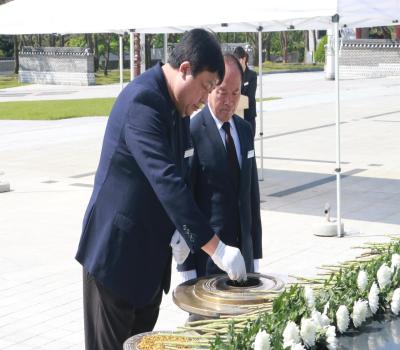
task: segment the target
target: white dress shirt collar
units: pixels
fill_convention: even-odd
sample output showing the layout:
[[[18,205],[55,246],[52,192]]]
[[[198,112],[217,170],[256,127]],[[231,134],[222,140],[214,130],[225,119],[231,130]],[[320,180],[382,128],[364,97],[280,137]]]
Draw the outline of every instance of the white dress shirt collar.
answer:
[[[231,135],[233,139],[235,146],[237,157],[239,164],[240,167],[242,167],[241,147],[237,130],[236,126],[232,117],[227,121],[230,123],[231,129]],[[213,111],[209,105],[208,106],[209,110],[212,117],[216,125],[224,145],[226,148],[225,141],[225,132],[222,127],[224,123],[216,117]]]

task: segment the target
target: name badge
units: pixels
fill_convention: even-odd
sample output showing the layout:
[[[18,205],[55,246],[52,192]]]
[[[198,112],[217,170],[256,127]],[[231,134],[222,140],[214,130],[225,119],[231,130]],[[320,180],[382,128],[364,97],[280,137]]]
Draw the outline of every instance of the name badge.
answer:
[[[187,158],[193,156],[194,152],[194,148],[189,148],[191,149],[187,149],[184,154],[184,158]]]
[[[248,158],[253,158],[255,156],[255,152],[254,149],[249,151],[248,152],[247,158],[250,159]]]
[[[249,83],[250,82],[246,82],[245,81],[244,86],[247,86]]]

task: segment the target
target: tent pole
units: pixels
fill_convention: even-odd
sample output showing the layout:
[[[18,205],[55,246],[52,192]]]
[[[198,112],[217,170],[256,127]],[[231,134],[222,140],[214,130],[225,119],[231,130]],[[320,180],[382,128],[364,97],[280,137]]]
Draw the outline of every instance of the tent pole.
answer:
[[[340,87],[339,64],[339,15],[335,15],[332,19],[334,26],[335,57],[335,79],[336,101],[336,166],[335,173],[336,171],[337,189],[337,236],[342,237],[341,210],[341,160],[340,137]]]
[[[134,78],[134,30],[130,30],[130,80],[131,82]]]
[[[166,33],[164,33],[164,63],[167,63],[168,59],[168,45],[167,47],[168,41],[168,34]]]
[[[119,35],[119,57],[120,63],[119,61],[120,73],[120,83],[121,91],[123,88],[123,64],[124,60],[123,53],[123,35]]]
[[[263,144],[263,95],[262,86],[263,88],[262,79],[262,32],[263,28],[259,26],[258,31],[258,53],[259,81],[259,96],[260,100],[259,104],[260,110],[260,134],[259,132],[260,138],[260,147],[261,149],[260,153],[261,159],[261,175],[259,178],[260,182],[264,180],[264,167]]]

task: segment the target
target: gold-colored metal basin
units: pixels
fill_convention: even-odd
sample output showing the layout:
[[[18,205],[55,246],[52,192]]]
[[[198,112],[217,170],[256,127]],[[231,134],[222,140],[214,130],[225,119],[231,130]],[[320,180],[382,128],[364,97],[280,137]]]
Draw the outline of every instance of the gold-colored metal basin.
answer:
[[[279,278],[275,276],[255,273],[248,273],[247,281],[243,284],[230,280],[228,276],[224,274],[209,276],[191,280],[181,284],[173,291],[173,299],[176,305],[187,312],[199,315],[211,317],[218,317],[222,315],[238,315],[248,312],[256,306],[264,303],[270,300],[270,294],[283,290],[285,283]]]

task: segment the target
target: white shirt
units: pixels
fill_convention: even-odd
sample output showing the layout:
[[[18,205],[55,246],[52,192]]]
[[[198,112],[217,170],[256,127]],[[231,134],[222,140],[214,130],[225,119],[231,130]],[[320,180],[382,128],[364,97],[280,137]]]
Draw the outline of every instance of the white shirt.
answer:
[[[234,122],[232,118],[231,117],[228,121],[230,125],[231,135],[233,139],[235,146],[237,157],[239,163],[240,169],[242,166],[242,160],[240,143],[236,127]],[[226,147],[225,143],[226,133],[222,127],[223,123],[223,122],[218,119],[214,114],[210,106],[209,105],[209,109],[212,116],[215,122],[220,135],[224,145],[226,149]]]

